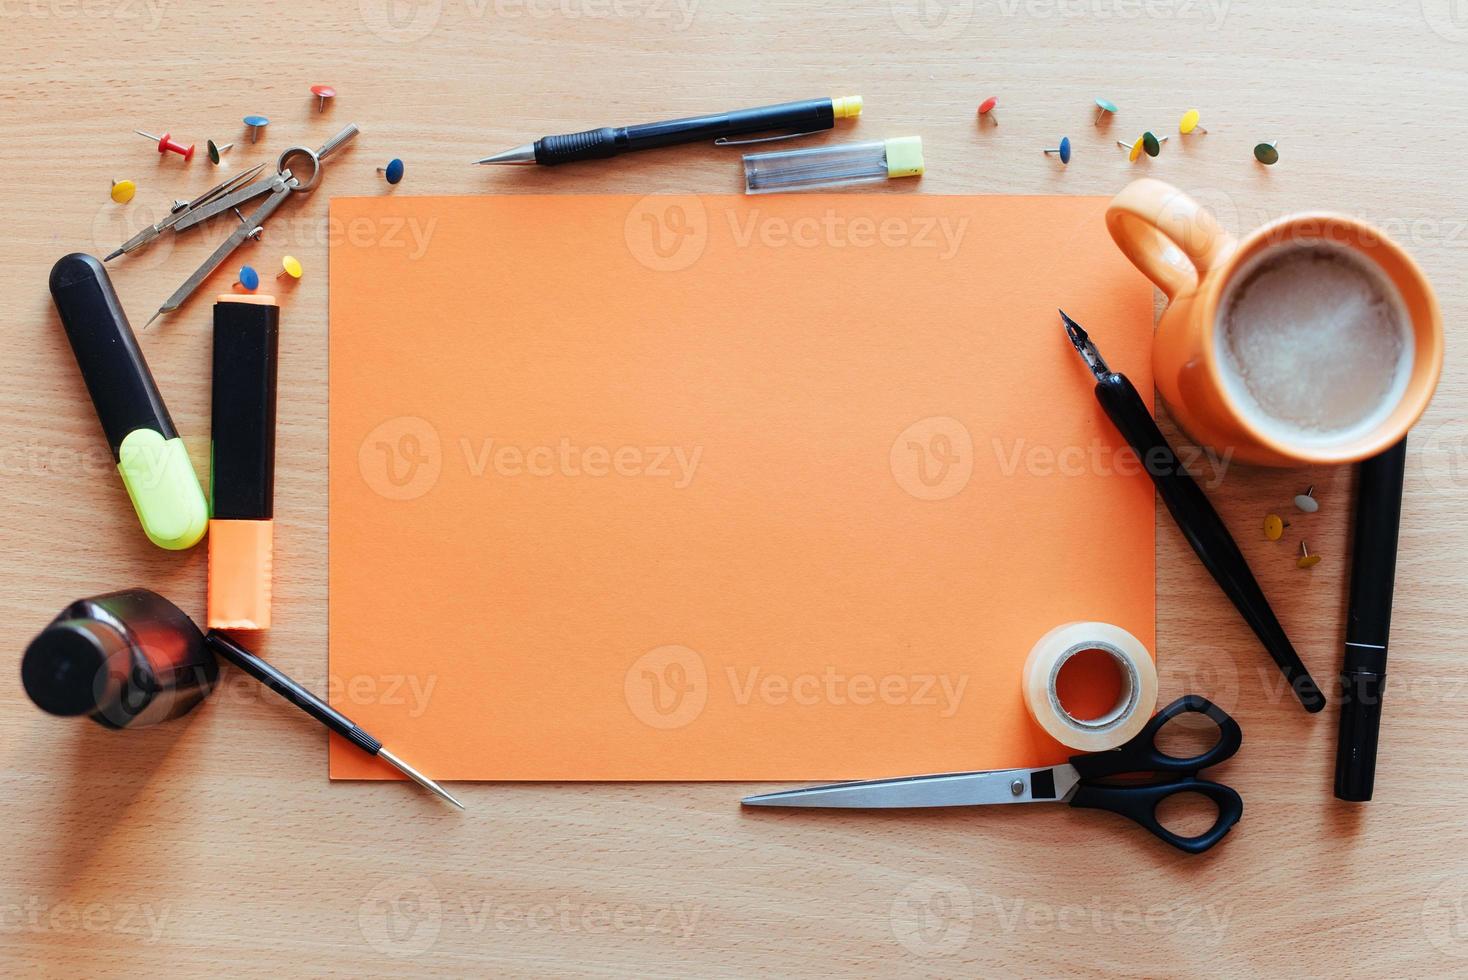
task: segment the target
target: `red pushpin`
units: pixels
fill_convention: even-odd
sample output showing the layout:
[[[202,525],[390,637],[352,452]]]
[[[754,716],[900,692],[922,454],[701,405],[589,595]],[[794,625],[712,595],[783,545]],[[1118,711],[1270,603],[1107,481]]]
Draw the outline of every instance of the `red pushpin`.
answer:
[[[327,101],[333,99],[336,95],[336,90],[330,85],[319,84],[311,86],[310,92],[319,99],[318,112],[324,111]]]
[[[171,140],[170,134],[166,133],[160,137],[141,131],[134,131],[139,135],[157,142],[157,149],[160,154],[171,152],[181,155],[186,162],[191,161],[195,148],[192,144],[186,147]]]
[[[999,121],[993,111],[997,105],[997,97],[991,96],[980,103],[977,110],[977,114],[980,119],[987,117],[997,126]]]

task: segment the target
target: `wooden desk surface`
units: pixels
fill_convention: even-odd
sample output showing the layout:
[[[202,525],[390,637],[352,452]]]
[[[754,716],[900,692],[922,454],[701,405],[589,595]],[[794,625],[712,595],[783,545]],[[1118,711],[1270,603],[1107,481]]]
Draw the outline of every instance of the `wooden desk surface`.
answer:
[[[0,506],[5,583],[0,600],[0,814],[0,971],[84,975],[154,972],[692,975],[1306,972],[1425,975],[1468,971],[1468,782],[1468,621],[1461,596],[1468,562],[1468,377],[1456,356],[1468,294],[1468,242],[1460,154],[1468,143],[1468,14],[1457,0],[1310,3],[1257,0],[894,0],[869,4],[668,0],[369,0],[341,5],[164,3],[160,0],[0,0],[4,305],[0,305]],[[70,598],[147,585],[202,614],[206,550],[167,554],[144,541],[120,488],[51,306],[45,276],[64,251],[102,252],[217,175],[202,156],[203,139],[234,140],[234,170],[357,121],[363,136],[331,166],[314,200],[289,206],[254,252],[263,267],[292,251],[308,271],[286,294],[279,430],[277,620],[264,651],[305,684],[326,687],[326,197],[381,192],[374,168],[399,155],[408,163],[400,194],[737,192],[736,156],[696,147],[555,172],[488,170],[468,161],[545,133],[843,92],[864,94],[863,136],[923,134],[930,170],[915,193],[1111,193],[1144,172],[1191,189],[1237,231],[1297,208],[1333,208],[1369,217],[1408,245],[1434,280],[1446,313],[1450,356],[1436,401],[1412,438],[1388,701],[1375,803],[1347,807],[1330,797],[1336,711],[1309,717],[1282,696],[1274,671],[1164,516],[1158,517],[1159,638],[1163,697],[1206,692],[1241,719],[1246,746],[1219,774],[1247,799],[1246,817],[1227,842],[1202,859],[1183,856],[1106,815],[1073,811],[818,815],[741,813],[742,785],[457,785],[471,809],[461,816],[402,784],[329,784],[322,731],[237,675],[188,721],[124,735],[44,716],[25,699],[14,665],[27,640]],[[1307,662],[1323,680],[1340,665],[1352,485],[1349,472],[1237,470],[1213,491]],[[201,475],[208,469],[208,303],[197,301],[143,337],[145,350]],[[116,285],[137,326],[204,255],[204,234],[117,262]],[[1312,482],[1322,503],[1308,536],[1325,561],[1309,574],[1249,529]],[[1158,160],[1132,167],[1111,140],[1151,127],[1168,133],[1186,107],[1200,107],[1211,135],[1171,142]],[[191,166],[159,156],[131,130],[171,131],[201,146]],[[1088,105],[1101,94],[1123,107],[1110,132],[1093,128]],[[138,199],[121,209],[107,199],[110,177],[137,179]],[[1268,172],[1251,161],[1251,146],[1278,138],[1283,161]],[[1069,133],[1076,159],[1065,171],[1038,152]],[[1000,96],[1000,128],[975,127],[974,105]],[[274,121],[254,148],[238,120],[258,111]],[[321,116],[306,89],[323,80],[342,94]]]

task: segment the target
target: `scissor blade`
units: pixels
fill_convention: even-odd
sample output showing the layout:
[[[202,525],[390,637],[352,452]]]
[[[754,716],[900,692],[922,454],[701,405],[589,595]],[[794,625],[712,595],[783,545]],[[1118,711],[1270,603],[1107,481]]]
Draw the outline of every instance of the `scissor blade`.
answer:
[[[964,806],[1009,803],[1056,802],[1065,800],[1080,779],[1073,766],[1064,765],[1038,769],[1018,769],[952,773],[830,784],[747,797],[742,801],[745,806],[875,809]]]

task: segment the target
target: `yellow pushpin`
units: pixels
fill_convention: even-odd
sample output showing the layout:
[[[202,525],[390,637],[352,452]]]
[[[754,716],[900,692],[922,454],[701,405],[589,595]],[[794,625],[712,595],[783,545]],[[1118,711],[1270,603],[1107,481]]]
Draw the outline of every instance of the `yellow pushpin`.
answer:
[[[113,179],[109,197],[116,203],[121,204],[129,203],[133,198],[136,191],[136,184],[131,180],[119,180]]]
[[[1184,135],[1193,134],[1207,134],[1208,130],[1199,124],[1200,116],[1198,109],[1189,109],[1183,114],[1179,126],[1179,132]]]
[[[277,279],[283,278],[288,276],[299,281],[303,273],[303,268],[299,260],[295,257],[291,255],[285,255],[282,259],[282,272],[277,275]]]
[[[1300,554],[1296,560],[1297,568],[1304,569],[1312,568],[1322,560],[1320,555],[1312,555],[1308,550],[1306,543],[1302,541],[1301,544]]]
[[[1282,536],[1284,530],[1287,526],[1280,516],[1273,514],[1269,514],[1264,518],[1263,527],[1264,532],[1267,538],[1272,541],[1278,541]]]

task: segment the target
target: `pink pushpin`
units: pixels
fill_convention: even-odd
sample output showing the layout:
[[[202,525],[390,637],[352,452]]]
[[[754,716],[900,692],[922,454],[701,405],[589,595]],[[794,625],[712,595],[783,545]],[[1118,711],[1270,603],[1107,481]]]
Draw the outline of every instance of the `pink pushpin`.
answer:
[[[311,86],[310,92],[319,99],[318,111],[324,111],[326,103],[336,96],[336,90],[330,85],[319,84]]]

